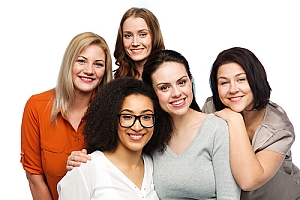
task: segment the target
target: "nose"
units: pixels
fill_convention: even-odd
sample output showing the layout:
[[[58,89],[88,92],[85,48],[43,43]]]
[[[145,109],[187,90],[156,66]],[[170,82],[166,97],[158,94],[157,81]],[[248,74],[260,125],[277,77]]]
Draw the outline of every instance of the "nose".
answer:
[[[181,90],[176,86],[174,87],[172,87],[172,97],[177,97],[181,96]]]
[[[134,46],[138,46],[139,44],[139,40],[137,36],[133,36],[132,45]]]
[[[83,72],[88,75],[92,75],[93,73],[93,63],[87,63],[85,67]]]
[[[138,118],[136,118],[134,123],[131,128],[133,130],[136,132],[138,132],[143,129],[143,128]]]
[[[238,85],[235,83],[231,83],[230,86],[230,91],[228,92],[233,93],[237,93],[239,90]]]

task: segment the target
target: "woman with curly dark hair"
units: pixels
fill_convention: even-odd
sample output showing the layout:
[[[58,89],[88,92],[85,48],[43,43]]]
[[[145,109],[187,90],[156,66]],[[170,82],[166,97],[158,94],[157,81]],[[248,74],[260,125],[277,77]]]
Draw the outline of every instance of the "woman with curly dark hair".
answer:
[[[170,140],[172,130],[172,126],[164,126],[173,122],[168,114],[162,111],[160,107],[155,93],[141,81],[133,78],[122,78],[116,79],[105,85],[92,101],[85,117],[85,124],[83,132],[87,150],[92,159],[88,162],[68,172],[64,178],[58,183],[59,199],[122,199],[158,199],[154,188],[152,175],[153,171],[153,167],[152,158],[148,154],[158,149],[164,152],[166,143]]]

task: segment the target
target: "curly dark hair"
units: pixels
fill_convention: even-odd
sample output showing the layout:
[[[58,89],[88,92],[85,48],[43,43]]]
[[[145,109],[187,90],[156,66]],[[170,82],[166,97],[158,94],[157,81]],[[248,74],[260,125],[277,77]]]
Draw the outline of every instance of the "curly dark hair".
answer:
[[[165,151],[167,142],[171,139],[172,128],[169,126],[165,126],[165,124],[172,124],[172,118],[163,111],[159,105],[157,97],[151,88],[147,86],[141,81],[131,77],[120,78],[115,79],[106,84],[96,95],[91,102],[91,103],[84,118],[85,122],[83,133],[85,139],[85,143],[88,153],[91,153],[97,150],[112,152],[116,149],[118,142],[118,115],[122,107],[122,105],[126,97],[136,93],[150,98],[153,104],[155,117],[155,122],[153,135],[143,149],[143,153],[151,153],[155,150]]]

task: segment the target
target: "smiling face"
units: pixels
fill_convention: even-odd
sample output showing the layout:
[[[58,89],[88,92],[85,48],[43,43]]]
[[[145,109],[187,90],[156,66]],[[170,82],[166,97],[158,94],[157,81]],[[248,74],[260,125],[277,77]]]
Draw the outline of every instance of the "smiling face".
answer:
[[[153,87],[159,100],[160,105],[162,109],[168,113],[173,117],[177,115],[182,115],[186,114],[193,99],[192,84],[190,79],[183,64],[169,61],[164,63],[153,73],[152,77]]]
[[[219,98],[224,105],[232,109],[233,111],[240,112],[244,111],[245,109],[249,110],[253,107],[253,103],[254,97],[252,91],[248,82],[246,74],[243,68],[239,64],[235,63],[229,63],[220,66],[217,73],[218,87]]]
[[[106,56],[103,50],[99,46],[95,45],[90,45],[84,49],[78,56],[77,60],[74,64],[72,70],[72,80],[76,91],[79,92],[89,93],[91,92],[98,86],[102,79],[104,75],[105,71],[105,60]]]
[[[119,123],[118,128],[118,133],[119,141],[118,148],[122,148],[128,150],[128,151],[141,152],[144,146],[146,145],[153,135],[154,127],[148,128],[144,128],[140,123],[138,118],[131,127],[127,128],[122,127]],[[121,109],[120,114],[135,115],[141,115],[154,114],[154,109],[153,104],[150,98],[144,95],[140,95],[132,94],[125,98]],[[129,120],[126,117],[125,120]]]
[[[152,41],[148,26],[143,18],[138,18],[130,17],[124,21],[123,28],[123,42],[124,48],[127,54],[130,58],[136,62],[145,62],[147,58],[150,54],[152,49]]]

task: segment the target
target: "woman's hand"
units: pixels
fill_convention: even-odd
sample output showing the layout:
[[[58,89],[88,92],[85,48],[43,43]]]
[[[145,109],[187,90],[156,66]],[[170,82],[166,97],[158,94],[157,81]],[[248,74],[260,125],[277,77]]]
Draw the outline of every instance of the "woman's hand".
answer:
[[[234,111],[229,108],[225,108],[222,110],[214,112],[215,116],[217,116],[223,119],[229,123],[230,122],[240,122],[244,123],[243,118],[241,114]]]
[[[89,160],[91,160],[91,157],[87,155],[87,153],[86,149],[82,149],[81,151],[72,151],[70,155],[68,157],[67,164],[66,168],[68,172],[69,171],[73,169],[73,167],[77,167],[81,165],[81,163],[85,163]]]

